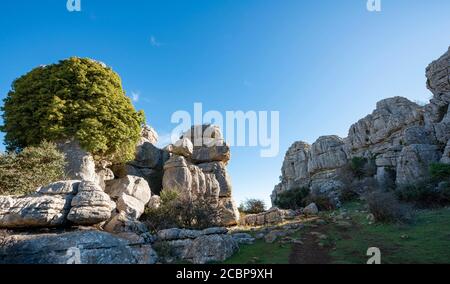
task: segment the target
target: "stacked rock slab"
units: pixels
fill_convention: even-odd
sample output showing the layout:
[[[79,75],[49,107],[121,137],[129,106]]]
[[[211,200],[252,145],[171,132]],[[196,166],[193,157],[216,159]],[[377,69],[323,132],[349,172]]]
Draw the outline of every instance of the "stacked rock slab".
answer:
[[[116,209],[113,213],[111,219],[105,224],[104,229],[109,232],[119,234],[127,234],[141,236],[146,235],[148,230],[143,223],[137,221],[144,212],[147,204],[151,198],[151,190],[146,180],[143,178],[135,176],[127,176],[123,178],[108,181],[106,185],[106,192],[115,200],[117,205]]]
[[[287,152],[283,163],[281,181],[275,188],[271,195],[274,202],[279,194],[288,190],[301,187],[308,187],[317,192],[322,193],[333,192],[340,187],[338,169],[346,165],[353,157],[363,157],[375,160],[377,171],[376,178],[380,183],[389,182],[401,185],[415,182],[428,176],[428,169],[430,164],[435,162],[450,163],[450,114],[449,110],[450,96],[450,49],[443,56],[430,64],[426,70],[427,84],[429,90],[434,94],[428,105],[422,106],[401,97],[390,98],[378,102],[375,111],[351,126],[347,137],[343,139],[336,136],[327,136],[319,138],[313,145],[302,142],[295,142]]]
[[[336,136],[324,136],[319,138],[316,142],[311,145],[304,142],[297,142],[293,144],[286,154],[282,170],[281,183],[276,186],[272,194],[272,201],[276,200],[278,194],[294,188],[298,188],[307,187],[312,189],[314,193],[321,194],[328,193],[340,188],[341,184],[338,178],[338,169],[346,165],[348,157],[347,149],[343,139]]]
[[[173,145],[166,148],[172,155],[170,159],[164,164],[163,190],[175,190],[192,197],[208,197],[213,202],[217,203],[221,214],[221,225],[227,226],[237,224],[239,217],[239,213],[236,205],[232,198],[232,187],[230,178],[226,168],[227,164],[230,159],[230,150],[224,141],[221,131],[218,127],[211,125],[204,125],[200,126],[193,126],[190,130],[183,134],[180,140]]]
[[[109,219],[112,211],[115,205],[96,183],[86,181],[82,182],[78,181],[61,181],[39,188],[34,194],[23,197],[0,196],[0,228],[44,228],[64,226],[68,224],[85,225],[96,225]]]
[[[158,136],[155,130],[149,126],[145,126],[142,130],[140,139],[136,147],[135,159],[124,165],[113,165],[111,168],[116,178],[123,178],[127,176],[136,176],[144,178],[146,180],[154,194],[159,194],[162,189],[163,167],[168,158],[168,153],[155,145],[158,141]]]
[[[296,216],[296,212],[291,210],[282,210],[278,208],[273,208],[265,212],[257,214],[251,214],[247,215],[240,220],[240,225],[247,226],[258,226],[275,225],[284,222],[284,221],[294,219]]]
[[[78,192],[71,202],[72,207],[67,217],[68,220],[77,225],[92,225],[101,223],[108,220],[111,217],[111,213],[114,209],[116,205],[97,183],[90,181],[82,181],[78,187]]]

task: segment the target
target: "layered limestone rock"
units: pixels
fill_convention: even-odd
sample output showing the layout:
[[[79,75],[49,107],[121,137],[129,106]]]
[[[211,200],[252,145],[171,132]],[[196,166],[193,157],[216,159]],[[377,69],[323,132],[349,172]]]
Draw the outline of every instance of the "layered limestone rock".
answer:
[[[273,202],[281,192],[305,186],[318,193],[334,193],[340,186],[340,178],[338,169],[349,163],[353,157],[364,157],[375,161],[376,169],[376,180],[381,184],[394,184],[401,185],[416,182],[423,178],[428,178],[428,166],[434,162],[450,163],[450,113],[449,109],[450,97],[450,49],[443,56],[429,65],[426,70],[427,85],[433,96],[429,103],[423,107],[404,98],[400,97],[389,98],[378,102],[376,108],[373,112],[350,127],[348,135],[344,140],[334,136],[321,137],[311,146],[303,142],[295,142],[287,152],[282,169],[281,183],[274,187],[272,198]]]
[[[115,207],[109,196],[104,192],[99,185],[91,181],[60,181],[40,188],[33,194],[22,197],[0,196],[0,228],[47,228],[64,226],[73,224],[90,226],[99,224],[108,220],[111,216],[111,212]]]
[[[397,185],[406,185],[411,183],[428,177],[429,171],[429,166],[433,163],[439,162],[439,161],[442,156],[439,146],[435,145],[427,145],[418,144],[409,146],[403,148],[401,152],[398,160],[397,169]]]
[[[172,156],[164,165],[163,190],[175,190],[191,198],[208,198],[213,204],[217,204],[218,209],[221,213],[220,224],[225,226],[236,225],[239,219],[239,213],[236,205],[232,198],[232,185],[231,180],[226,168],[228,162],[230,158],[230,149],[225,143],[219,128],[215,126],[207,125],[201,126],[193,126],[190,130],[183,134],[180,140],[173,145],[169,145],[167,149]]]
[[[149,126],[145,126],[141,133],[141,138],[136,147],[136,152],[135,159],[124,165],[112,165],[111,168],[116,178],[123,178],[127,176],[137,176],[145,179],[149,185],[153,193],[159,194],[162,189],[163,169],[165,163],[168,159],[169,155],[167,151],[160,149],[156,146],[158,139],[158,135],[154,129]]]
[[[144,213],[145,207],[150,200],[151,196],[151,190],[148,184],[145,179],[135,176],[127,176],[120,179],[116,179],[108,182],[106,192],[116,201],[117,205],[117,210],[124,213],[132,218],[137,219]]]
[[[341,184],[337,178],[337,170],[347,164],[348,157],[346,147],[344,140],[337,136],[324,136],[319,138],[316,142],[311,145],[304,142],[297,142],[293,144],[287,153],[283,164],[281,182],[275,189],[272,195],[272,201],[276,200],[278,194],[296,188],[307,187],[318,193],[325,193],[340,188]]]
[[[115,236],[105,232],[95,231],[74,231],[76,232],[36,234],[15,234],[10,237],[5,241],[11,245],[0,247],[0,264],[155,264],[158,260],[158,256],[149,243],[132,241]]]
[[[157,239],[155,245],[156,246],[168,247],[171,252],[160,259],[164,262],[171,262],[179,260],[189,262],[195,264],[203,264],[211,262],[217,262],[224,261],[230,257],[239,250],[238,242],[229,234],[227,228],[209,228],[201,231],[180,229],[169,229],[158,232]]]
[[[296,217],[296,212],[289,210],[282,210],[277,208],[273,208],[265,212],[258,214],[250,214],[245,216],[240,220],[240,224],[244,226],[258,226],[275,225],[283,222],[287,220],[290,220]]]
[[[116,205],[115,204],[99,185],[94,182],[84,181],[79,184],[78,192],[71,202],[72,207],[67,217],[68,220],[77,225],[93,225],[101,223],[110,219],[112,210],[114,210]]]
[[[282,174],[280,178],[280,182],[275,188],[271,196],[272,201],[276,200],[277,196],[281,193],[294,188],[309,187],[310,182],[310,178],[308,172],[308,165],[310,149],[311,147],[308,143],[299,141],[294,143],[288,150],[285,156],[282,168]]]
[[[71,208],[71,203],[74,196],[78,192],[79,181],[65,181],[51,184],[47,186],[38,189],[36,193],[29,196],[20,197],[12,196],[0,196],[0,228],[6,228],[10,229],[19,228],[29,228],[52,227],[62,226],[67,222],[66,218]]]

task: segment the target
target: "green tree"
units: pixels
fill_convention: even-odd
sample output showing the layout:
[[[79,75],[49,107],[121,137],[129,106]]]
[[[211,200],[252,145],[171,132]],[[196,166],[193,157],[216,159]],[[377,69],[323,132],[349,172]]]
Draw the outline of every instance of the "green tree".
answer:
[[[247,214],[256,214],[264,212],[266,208],[265,202],[263,200],[253,199],[249,199],[240,205],[239,210],[241,212]]]
[[[56,141],[74,138],[78,140],[83,148],[99,158],[107,158],[115,162],[123,162],[133,158],[136,143],[139,138],[141,126],[145,121],[143,112],[137,112],[122,88],[120,77],[113,70],[94,60],[73,57],[55,64],[36,68],[27,74],[14,81],[1,109],[3,113],[4,124],[0,129],[6,133],[5,140],[8,150],[13,151],[21,150],[26,147],[39,145],[43,140]]]
[[[282,209],[291,209],[295,210],[299,209],[308,205],[309,204],[305,204],[309,201],[307,199],[311,192],[309,188],[305,187],[296,187],[298,188],[293,188],[287,191],[280,193],[274,203],[278,207]]]

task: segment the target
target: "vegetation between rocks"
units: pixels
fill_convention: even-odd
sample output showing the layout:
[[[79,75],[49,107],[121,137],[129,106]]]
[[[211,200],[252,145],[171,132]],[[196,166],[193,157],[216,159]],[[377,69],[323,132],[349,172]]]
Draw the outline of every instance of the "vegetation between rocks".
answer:
[[[64,155],[57,150],[55,144],[48,142],[43,142],[38,146],[27,147],[18,153],[12,152],[0,154],[0,195],[24,195],[34,192],[38,187],[43,186],[56,181],[64,179],[64,173],[65,159]]]

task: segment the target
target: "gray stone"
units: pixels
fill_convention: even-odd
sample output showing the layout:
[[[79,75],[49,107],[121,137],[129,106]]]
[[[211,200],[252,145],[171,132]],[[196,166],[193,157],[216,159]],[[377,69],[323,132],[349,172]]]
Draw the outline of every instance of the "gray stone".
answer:
[[[21,197],[0,196],[0,228],[6,228],[10,229],[19,228],[27,228],[56,227],[65,224],[67,215],[70,209],[70,204],[74,195],[67,194],[69,195],[36,195]]]
[[[230,257],[239,250],[238,243],[229,235],[204,235],[206,236],[201,236],[192,241],[191,245],[186,248],[183,259],[190,262],[194,264],[203,264],[213,262],[220,262],[224,261]]]
[[[75,224],[82,225],[95,225],[108,220],[111,216],[111,211],[115,209],[115,204],[97,183],[89,181],[82,181],[79,186],[77,195],[72,199],[71,204],[72,208],[67,216],[67,219]]]
[[[12,235],[13,245],[0,248],[0,264],[72,264],[76,263],[81,264],[155,264],[158,260],[157,255],[149,244],[141,243],[132,243],[125,239],[118,238],[108,233],[97,231],[78,231],[59,234],[21,235]]]
[[[95,162],[91,154],[81,148],[78,142],[74,140],[68,140],[57,143],[57,146],[60,151],[65,154],[67,164],[65,171],[67,179],[80,180],[84,180],[95,181],[97,177],[96,178],[96,173]]]
[[[304,208],[303,213],[307,215],[317,215],[319,211],[319,210],[316,204],[314,203],[309,204],[308,206]]]
[[[411,145],[404,148],[401,153],[397,164],[397,177],[396,184],[401,185],[409,184],[413,182],[416,182],[429,176],[429,167],[431,163],[438,162],[442,156],[439,147],[435,145],[423,145],[420,144],[416,145]]]

